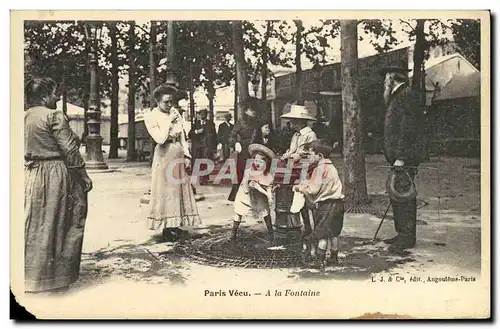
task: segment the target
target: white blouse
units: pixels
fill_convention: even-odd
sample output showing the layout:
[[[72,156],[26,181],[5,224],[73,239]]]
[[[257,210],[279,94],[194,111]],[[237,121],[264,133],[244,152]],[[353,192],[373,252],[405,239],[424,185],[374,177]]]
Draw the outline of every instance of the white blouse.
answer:
[[[184,132],[183,121],[176,108],[171,108],[169,115],[157,108],[154,109],[144,114],[144,123],[149,133],[155,142],[161,145],[165,143],[168,138],[178,138],[180,141],[184,149],[184,156],[191,157]],[[172,118],[175,113],[179,118],[176,123],[172,123]]]

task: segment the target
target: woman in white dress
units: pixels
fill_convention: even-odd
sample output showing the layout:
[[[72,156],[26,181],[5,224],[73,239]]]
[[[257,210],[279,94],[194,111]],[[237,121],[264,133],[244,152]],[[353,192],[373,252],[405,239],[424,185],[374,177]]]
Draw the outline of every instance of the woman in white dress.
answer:
[[[191,157],[182,124],[182,118],[177,110],[173,106],[173,98],[176,91],[174,87],[163,84],[155,89],[154,96],[158,106],[144,116],[146,128],[151,136],[157,144],[155,148],[152,166],[152,173],[151,196],[150,202],[151,208],[148,218],[148,228],[160,234],[168,240],[177,240],[182,233],[181,229],[201,223],[195,199],[190,182],[190,178],[186,171],[186,166],[189,166]]]

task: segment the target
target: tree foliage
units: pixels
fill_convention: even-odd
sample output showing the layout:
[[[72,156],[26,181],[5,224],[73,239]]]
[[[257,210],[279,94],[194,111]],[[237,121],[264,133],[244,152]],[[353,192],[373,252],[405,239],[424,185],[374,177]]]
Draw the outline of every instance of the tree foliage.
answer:
[[[25,80],[31,77],[47,76],[52,78],[59,82],[65,81],[67,88],[69,102],[74,102],[82,106],[82,100],[88,87],[88,59],[84,34],[82,24],[72,21],[59,21],[55,22],[47,21],[26,21],[24,32],[24,46],[25,65],[24,76]]]
[[[365,20],[360,21],[360,25],[368,36],[368,40],[375,50],[380,53],[389,51],[406,40],[397,38],[398,32],[403,32],[406,39],[411,42],[416,42],[417,36],[417,19],[408,20],[400,19],[396,21],[390,19]],[[433,47],[445,45],[451,41],[448,36],[448,32],[450,28],[445,21],[438,19],[426,19],[424,26],[424,39],[425,59],[429,58],[429,50]],[[401,26],[399,30],[394,27],[396,22]],[[364,37],[360,37],[361,42]]]
[[[376,51],[380,53],[389,51],[395,46],[399,45],[403,41],[396,38],[396,31],[393,26],[393,21],[388,19],[378,20],[380,19],[373,19],[371,20],[364,20],[360,22],[361,25],[365,32],[368,36],[369,43],[373,46]],[[359,36],[360,41],[363,41],[363,37]]]
[[[468,60],[478,69],[480,69],[481,61],[481,35],[480,31],[481,29],[481,25],[480,20],[464,19],[459,19],[451,23],[451,27],[454,39],[454,41],[458,48],[461,54]]]
[[[302,49],[308,60],[313,63],[326,64],[327,51],[331,48],[327,38],[330,37],[336,39],[340,34],[340,20],[320,20],[317,24],[311,26],[305,29],[302,34]]]

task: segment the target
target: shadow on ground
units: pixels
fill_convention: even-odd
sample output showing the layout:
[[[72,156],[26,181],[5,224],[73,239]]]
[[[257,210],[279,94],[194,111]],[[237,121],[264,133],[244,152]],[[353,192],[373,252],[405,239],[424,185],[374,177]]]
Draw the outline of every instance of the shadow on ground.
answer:
[[[326,267],[323,271],[304,269],[293,271],[293,273],[297,278],[312,279],[330,279],[334,278],[356,280],[364,280],[369,278],[374,274],[390,270],[406,263],[416,261],[409,251],[399,254],[389,251],[387,245],[380,241],[375,241],[368,239],[349,236],[341,237],[340,250],[343,255],[339,261],[339,265],[334,267]]]
[[[71,288],[72,292],[82,290],[92,286],[96,286],[113,278],[123,278],[152,283],[186,284],[188,278],[189,268],[188,264],[179,256],[173,253],[167,251],[171,249],[178,243],[166,243],[158,240],[158,238],[152,238],[145,242],[140,244],[131,244],[124,240],[114,240],[120,245],[110,248],[103,248],[91,253],[83,253],[81,262],[79,279]],[[195,232],[189,237],[192,239],[197,239],[224,231],[223,225],[211,225],[199,233]],[[157,252],[149,250],[160,245],[162,245]]]
[[[310,269],[302,260],[300,247],[290,245],[275,249],[266,240],[266,231],[261,228],[244,228],[240,231],[237,245],[229,243],[230,225],[211,225],[190,233],[189,239],[174,243],[170,242],[161,242],[153,238],[141,244],[131,244],[126,241],[114,241],[124,243],[115,247],[102,249],[82,255],[80,278],[71,288],[72,293],[116,278],[128,279],[157,284],[185,284],[190,278],[190,262],[216,267],[251,268],[278,268],[291,270],[289,277],[299,279],[341,279],[360,280],[368,278],[372,275],[395,268],[405,263],[415,261],[409,252],[402,255],[391,253],[385,244],[379,241],[349,236],[341,237],[341,257],[339,266],[326,268],[322,271]]]

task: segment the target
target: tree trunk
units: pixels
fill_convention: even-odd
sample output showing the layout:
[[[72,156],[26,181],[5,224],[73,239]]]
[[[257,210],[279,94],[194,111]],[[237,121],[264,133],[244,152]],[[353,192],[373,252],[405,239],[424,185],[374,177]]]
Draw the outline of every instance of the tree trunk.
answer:
[[[196,114],[196,110],[195,108],[196,106],[194,98],[194,92],[195,90],[193,80],[193,69],[192,64],[190,64],[189,71],[189,82],[188,86],[189,90],[189,101],[190,127],[191,132],[195,124]],[[191,144],[191,154],[193,158],[194,156],[194,150],[195,152],[197,146],[194,138],[190,138]]]
[[[239,102],[243,102],[249,97],[248,82],[248,78],[244,53],[243,39],[242,22],[240,21],[232,21],[233,35],[233,42],[234,54],[236,65],[236,74],[238,90]],[[243,109],[238,105],[235,111],[238,111],[237,118],[240,119],[243,117]]]
[[[88,127],[87,122],[88,118],[89,98],[89,93],[87,88],[87,86],[83,97],[84,117],[84,129],[81,140],[85,145],[85,152],[87,155],[87,146],[86,139],[88,135]]]
[[[267,64],[266,65],[264,62],[262,70],[261,75],[262,90],[261,88],[262,100],[263,107],[262,109],[267,120],[267,122],[272,122],[272,115],[268,100],[267,99],[267,85],[268,73]]]
[[[351,201],[353,205],[360,205],[368,202],[365,162],[362,133],[362,128],[361,107],[359,93],[358,49],[357,20],[341,20],[341,68],[342,92],[344,147],[343,151],[345,166],[344,189],[347,201]]]
[[[62,109],[64,114],[67,115],[67,86],[64,78],[63,77],[62,90]]]
[[[128,55],[129,64],[128,99],[128,131],[127,154],[127,161],[133,161],[136,159],[135,138],[135,82],[135,64],[134,60],[135,32],[135,22],[130,22],[129,36]]]
[[[267,84],[268,74],[267,69],[268,71],[267,64],[264,63],[262,67],[261,74],[261,99],[265,101],[267,100]]]
[[[67,62],[64,58],[62,61],[61,73],[60,71],[61,77],[61,84],[60,88],[61,90],[62,110],[66,117],[67,115],[67,90],[68,90],[66,78],[66,70],[67,72],[66,64]]]
[[[156,87],[156,40],[157,36],[156,31],[156,21],[151,21],[150,33],[149,48],[149,67],[150,89],[150,96],[149,105],[150,109],[154,108],[156,104],[156,101],[154,97],[154,91]]]
[[[262,48],[262,57],[261,80],[261,97],[263,101],[265,113],[268,122],[272,122],[272,115],[267,98],[267,90],[268,68],[269,55],[268,50],[268,43],[271,33],[271,21],[267,21],[266,28],[266,32],[263,43]]]
[[[166,83],[170,85],[177,85],[177,68],[176,47],[175,49],[176,41],[176,25],[175,21],[168,21],[167,24],[167,41],[166,39],[167,44],[166,55],[167,60],[166,65]],[[178,103],[177,97],[175,97],[173,102],[176,106]]]
[[[296,48],[295,61],[296,69],[295,90],[296,100],[298,105],[304,105],[304,102],[302,94],[302,80],[301,82],[302,74],[301,62],[302,46],[301,44],[302,38],[303,25],[301,20],[294,20],[297,29],[296,34],[295,44]]]
[[[151,111],[155,107],[156,103],[154,96],[154,91],[156,87],[156,40],[157,36],[156,31],[156,21],[151,21],[150,33],[149,54],[149,67],[150,89],[150,97],[149,106]],[[150,135],[149,139],[150,147],[150,156],[149,161],[150,165],[152,165],[154,153],[155,148],[156,144]]]
[[[109,159],[118,158],[119,141],[118,136],[119,132],[118,117],[118,82],[119,78],[118,73],[118,66],[117,43],[117,32],[116,23],[112,22],[109,27],[111,40],[111,105],[110,138],[110,146]]]
[[[413,56],[413,60],[414,64],[413,69],[413,73],[411,85],[413,90],[419,92],[420,96],[420,108],[415,110],[423,111],[426,105],[425,69],[424,63],[425,59],[425,52],[427,47],[427,43],[425,39],[425,34],[424,30],[426,19],[418,19],[417,24],[415,30],[415,37],[416,35],[415,46]],[[427,152],[429,135],[427,133],[423,134],[420,134],[426,149],[425,152]],[[423,123],[423,129],[426,130],[427,128],[427,124]]]
[[[213,87],[211,89],[209,86],[209,89],[207,93],[209,104],[209,119],[210,121],[214,121],[214,105],[215,91]]]
[[[215,72],[214,74],[212,63],[207,63],[206,69],[207,73],[207,96],[209,103],[209,120],[214,121],[214,100],[215,96],[214,79]]]
[[[412,88],[417,91],[419,91],[425,95],[425,90],[421,87],[422,68],[424,61],[426,40],[424,31],[425,19],[417,19],[417,25],[415,30],[416,36],[415,46],[413,56],[413,60],[414,64],[412,82]]]
[[[237,122],[238,118],[238,82],[237,73],[235,70],[235,77],[234,96],[234,110],[233,108],[234,116],[234,122]]]
[[[189,95],[190,116],[190,118],[191,126],[194,127],[195,120],[196,116],[194,94],[193,90],[190,90]]]

